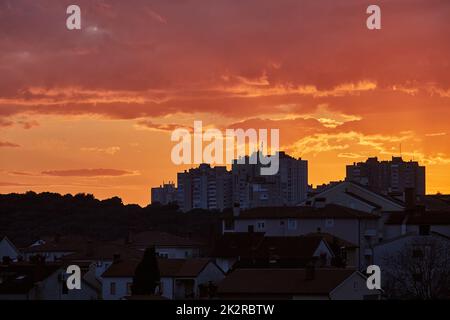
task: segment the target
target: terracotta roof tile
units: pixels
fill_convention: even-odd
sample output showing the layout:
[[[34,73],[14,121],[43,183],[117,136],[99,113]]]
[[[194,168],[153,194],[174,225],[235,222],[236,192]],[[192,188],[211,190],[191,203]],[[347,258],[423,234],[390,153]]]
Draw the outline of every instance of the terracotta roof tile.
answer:
[[[223,280],[219,285],[218,291],[219,295],[224,294],[305,294],[317,295],[315,294],[327,295],[335,288],[356,271],[345,269],[316,269],[313,280],[308,278],[306,269],[236,269]]]
[[[286,219],[290,218],[305,219],[318,219],[322,218],[345,219],[378,219],[377,215],[372,214],[346,207],[333,204],[327,204],[324,208],[317,208],[309,206],[283,207],[264,207],[249,209],[241,212],[239,216],[235,219]]]

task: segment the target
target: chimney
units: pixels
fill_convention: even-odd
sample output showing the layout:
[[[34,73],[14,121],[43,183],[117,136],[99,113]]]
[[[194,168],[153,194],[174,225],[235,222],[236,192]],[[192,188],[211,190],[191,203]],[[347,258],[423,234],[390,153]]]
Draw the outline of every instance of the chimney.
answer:
[[[404,193],[405,210],[414,210],[416,206],[416,196],[415,189],[413,188],[405,188]]]

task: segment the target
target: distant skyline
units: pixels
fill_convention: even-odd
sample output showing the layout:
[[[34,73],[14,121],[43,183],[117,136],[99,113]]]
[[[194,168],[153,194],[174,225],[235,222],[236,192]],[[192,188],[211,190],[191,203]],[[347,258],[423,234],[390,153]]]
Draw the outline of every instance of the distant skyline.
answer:
[[[197,165],[178,166],[172,165],[170,133],[177,127],[190,127],[195,120],[202,120],[205,127],[228,128],[280,128],[280,149],[309,161],[309,184],[315,185],[345,178],[346,165],[376,156],[383,161],[402,154],[404,161],[414,160],[427,167],[426,193],[450,193],[450,36],[450,2],[446,0],[418,0],[376,1],[382,10],[382,30],[369,31],[365,26],[367,3],[358,0],[336,1],[261,0],[237,1],[98,0],[52,1],[5,0],[0,2],[0,193],[42,191],[65,193],[90,192],[101,199],[118,195],[127,203],[149,204],[150,188],[169,180],[176,181],[176,173]],[[82,30],[68,31],[65,26],[66,7],[74,3],[80,6],[82,14]]]

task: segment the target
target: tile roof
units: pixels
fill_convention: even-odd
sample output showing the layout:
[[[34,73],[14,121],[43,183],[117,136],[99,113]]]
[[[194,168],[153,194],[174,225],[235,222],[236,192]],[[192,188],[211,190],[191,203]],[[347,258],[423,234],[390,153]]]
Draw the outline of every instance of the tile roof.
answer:
[[[263,258],[268,257],[275,256],[279,259],[299,258],[303,258],[307,259],[312,257],[322,241],[322,239],[318,237],[309,237],[300,236],[296,237],[265,237],[256,250],[255,257]]]
[[[216,243],[212,255],[213,257],[228,258],[267,258],[274,255],[278,256],[280,259],[285,258],[311,258],[323,239],[330,247],[334,245],[338,247],[357,248],[357,245],[342,239],[338,238],[331,234],[319,232],[300,236],[271,236],[265,237],[263,233],[258,233],[239,232],[235,233],[225,233]]]
[[[234,294],[238,293],[243,294],[296,294],[327,295],[347,278],[356,271],[348,269],[316,269],[314,278],[308,279],[306,269],[236,269],[231,273],[219,284],[218,291],[219,295],[224,294]]]
[[[27,253],[55,252],[74,252],[78,250],[82,250],[86,245],[87,242],[91,240],[85,237],[75,236],[60,236],[62,237],[45,238],[43,244],[36,245],[32,245],[21,249],[22,252]]]
[[[77,252],[68,255],[62,258],[62,260],[67,261],[92,261],[109,260],[113,260],[114,255],[119,255],[123,259],[130,259],[134,258],[139,259],[143,256],[143,251],[137,249],[137,248],[126,245],[122,245],[114,243],[108,243],[96,242],[90,243],[88,242],[84,247],[77,250]]]
[[[334,245],[334,244],[340,247],[352,248],[356,248],[359,247],[355,244],[344,239],[338,237],[329,233],[321,232],[312,232],[314,233],[309,233],[304,236],[307,237],[318,237],[323,239],[330,245]]]
[[[206,266],[211,260],[209,259],[198,258],[194,259],[158,259],[159,268],[161,277],[196,277]],[[102,277],[133,277],[136,268],[140,260],[135,259],[133,260],[125,260],[114,263],[102,274]]]
[[[235,219],[285,219],[289,218],[306,219],[321,219],[325,218],[342,219],[378,219],[377,215],[334,204],[327,204],[324,208],[319,208],[308,206],[284,207],[264,207],[249,209],[241,212],[239,216]]]
[[[39,282],[44,280],[59,270],[61,266],[57,264],[33,264],[24,262],[7,265],[0,265],[0,278],[4,279],[0,283],[0,294],[26,294]]]
[[[450,201],[445,197],[447,196],[439,195],[419,195],[417,200],[417,204],[424,206],[427,210],[438,211],[450,211]]]
[[[145,248],[153,245],[161,247],[199,247],[205,245],[198,241],[192,239],[179,236],[171,234],[164,232],[150,230],[148,231],[142,232],[132,235],[129,243],[134,246],[141,247]]]
[[[338,183],[334,184],[327,188],[314,195],[314,197],[320,196],[323,193],[325,193],[329,191],[342,185],[353,185],[357,187],[375,195],[379,197],[403,207],[405,203],[399,199],[395,198],[395,197],[378,192],[370,188],[369,187],[354,181],[345,180]]]
[[[264,238],[264,233],[255,232],[251,233],[247,232],[233,232],[231,233],[226,233],[219,238],[214,244],[212,255],[214,257],[220,257],[225,258],[229,257],[250,256],[252,251],[256,249]]]
[[[450,225],[450,211],[415,211],[411,212],[391,213],[385,224],[388,225],[401,225],[406,217],[406,223],[409,225],[421,225],[425,224],[430,225]]]
[[[377,209],[381,209],[382,208],[381,206],[358,195],[354,193],[349,191],[345,191],[346,194],[354,198],[371,206]]]

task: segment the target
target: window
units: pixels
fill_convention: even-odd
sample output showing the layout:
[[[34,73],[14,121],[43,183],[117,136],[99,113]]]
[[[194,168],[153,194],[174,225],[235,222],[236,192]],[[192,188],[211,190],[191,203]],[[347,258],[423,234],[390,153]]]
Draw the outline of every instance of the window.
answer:
[[[132,293],[131,287],[132,289],[132,283],[127,283],[127,295],[131,295]]]
[[[334,227],[334,219],[326,219],[325,222],[325,227],[328,228]]]
[[[111,295],[115,295],[116,293],[116,284],[115,282],[111,282],[110,287],[110,293]]]
[[[159,252],[158,255],[159,257],[167,259],[168,257],[169,259],[169,254],[166,252]]]
[[[293,219],[288,219],[288,229],[293,230],[297,229],[297,220]]]
[[[264,230],[265,228],[265,221],[259,221],[257,224],[257,229],[260,230]]]
[[[424,236],[426,235],[430,235],[430,225],[420,225],[419,228],[419,234]]]
[[[254,232],[254,226],[252,225],[248,225],[248,232]]]

